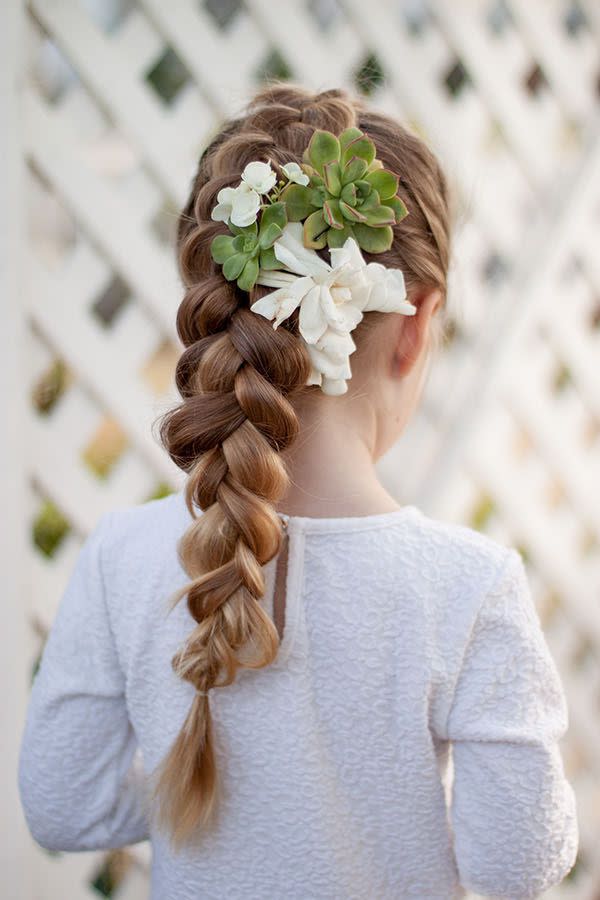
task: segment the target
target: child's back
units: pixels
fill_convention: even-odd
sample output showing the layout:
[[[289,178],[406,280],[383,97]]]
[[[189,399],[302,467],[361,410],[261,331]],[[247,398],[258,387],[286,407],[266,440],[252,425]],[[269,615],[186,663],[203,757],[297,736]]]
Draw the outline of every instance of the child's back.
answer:
[[[153,831],[152,899],[179,900],[196,897],[301,900],[446,899],[464,895],[458,881],[475,892],[513,898],[534,896],[562,878],[575,861],[577,830],[573,793],[564,775],[557,744],[568,724],[561,682],[543,637],[518,554],[467,528],[443,524],[410,507],[364,518],[288,518],[288,558],[284,634],[276,662],[265,669],[240,671],[234,685],[210,691],[218,766],[223,788],[219,817],[196,850],[173,855],[164,837]],[[191,522],[182,493],[107,515],[87,543],[52,630],[34,686],[21,762],[21,791],[35,837],[46,846],[75,850],[123,845],[149,836],[137,783],[119,788],[138,742],[147,773],[155,768],[180,730],[194,694],[193,686],[168,673],[171,658],[194,624],[183,602],[166,617],[167,600],[186,577],[177,559],[176,542]],[[444,793],[451,746],[454,763],[454,792],[449,826]],[[82,735],[72,698],[80,693],[88,713],[88,736]],[[265,608],[272,613],[275,558],[266,567]]]

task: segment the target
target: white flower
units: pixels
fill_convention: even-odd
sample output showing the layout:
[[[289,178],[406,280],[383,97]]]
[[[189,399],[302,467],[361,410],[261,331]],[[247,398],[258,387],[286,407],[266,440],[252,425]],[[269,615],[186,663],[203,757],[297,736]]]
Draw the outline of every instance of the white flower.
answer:
[[[237,188],[225,187],[219,191],[217,197],[218,202],[211,212],[211,218],[216,221],[231,221],[235,226],[243,227],[251,224],[256,221],[261,202],[259,194],[243,181]]]
[[[272,169],[269,162],[254,161],[247,164],[244,169],[241,177],[243,182],[260,194],[267,194],[274,186],[276,182],[276,174]]]
[[[348,238],[342,248],[330,249],[331,266],[314,251],[303,246],[303,223],[293,222],[287,224],[273,246],[276,257],[288,270],[260,270],[257,283],[276,288],[250,306],[252,310],[272,320],[275,329],[299,307],[299,331],[308,345],[312,368],[307,384],[319,384],[326,394],[341,394],[347,390],[346,380],[351,377],[349,356],[356,348],[350,333],[362,319],[365,311],[376,310],[414,315],[417,308],[407,301],[402,271],[373,263],[366,263],[354,238]]]
[[[349,356],[357,348],[349,332],[342,334],[328,329],[315,345],[309,344],[307,346],[312,368],[307,384],[318,384],[327,395],[338,395],[346,392],[347,388],[346,381],[351,375]]]
[[[288,180],[299,184],[305,186],[309,185],[309,177],[302,170],[299,164],[295,162],[291,162],[280,167]]]
[[[282,235],[273,246],[276,258],[292,271],[260,271],[257,283],[278,288],[253,304],[250,309],[274,320],[275,328],[300,305],[299,328],[302,335],[308,343],[315,345],[329,327],[341,333],[349,331],[359,322],[363,315],[352,303],[351,287],[353,276],[352,266],[344,261],[342,265],[333,268],[318,256],[314,250],[304,247],[302,240],[303,225],[297,221],[286,225]]]
[[[348,238],[342,248],[331,248],[330,253],[332,264],[337,267],[345,263],[353,266],[357,276],[352,289],[353,301],[364,313],[369,311],[396,312],[413,316],[416,312],[416,307],[408,301],[404,277],[400,269],[387,267],[377,262],[366,263],[358,245],[354,239]]]

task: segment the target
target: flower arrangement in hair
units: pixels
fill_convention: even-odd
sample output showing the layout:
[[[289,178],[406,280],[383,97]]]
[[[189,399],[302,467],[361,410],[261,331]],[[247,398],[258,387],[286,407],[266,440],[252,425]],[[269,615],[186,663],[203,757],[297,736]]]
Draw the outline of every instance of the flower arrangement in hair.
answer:
[[[390,249],[393,238],[392,224],[399,223],[408,213],[398,193],[399,179],[377,159],[375,143],[357,127],[347,128],[338,136],[326,130],[315,131],[303,155],[302,165],[292,161],[281,166],[282,178],[278,178],[269,161],[252,161],[245,166],[238,186],[221,188],[210,217],[227,224],[230,234],[217,235],[211,243],[212,260],[221,265],[226,280],[235,281],[240,289],[249,293],[257,283],[274,289],[251,305],[251,310],[271,320],[275,329],[299,307],[299,331],[308,348],[312,368],[306,384],[318,384],[326,394],[344,394],[351,371],[349,357],[356,348],[351,332],[369,310],[413,315],[417,308],[408,301],[402,270],[364,261],[361,249],[373,255]],[[328,247],[330,263],[316,252]]]

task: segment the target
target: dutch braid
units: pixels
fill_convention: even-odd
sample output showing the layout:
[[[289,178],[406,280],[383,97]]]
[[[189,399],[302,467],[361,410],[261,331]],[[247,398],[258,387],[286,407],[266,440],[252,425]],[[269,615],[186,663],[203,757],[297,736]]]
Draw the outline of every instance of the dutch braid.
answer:
[[[249,296],[227,280],[210,256],[212,238],[225,230],[209,217],[220,188],[235,185],[248,161],[270,159],[274,168],[290,161],[302,162],[302,154],[316,128],[338,133],[354,124],[370,134],[386,167],[399,174],[410,214],[402,226],[402,244],[376,257],[379,262],[404,268],[408,287],[417,281],[444,287],[448,245],[445,183],[435,160],[423,143],[387,117],[363,109],[360,102],[339,89],[315,93],[286,84],[270,86],[256,95],[242,117],[227,122],[205,151],[178,229],[179,263],[186,292],[177,314],[177,330],[185,348],[176,368],[176,385],[183,401],[161,419],[160,436],[172,459],[188,474],[184,496],[193,521],[179,543],[179,556],[191,582],[175,594],[175,604],[185,596],[196,626],[173,660],[174,671],[198,689],[180,733],[155,775],[156,820],[167,827],[176,848],[187,842],[209,822],[217,807],[218,779],[207,690],[232,684],[239,667],[261,668],[275,659],[279,642],[276,626],[259,602],[266,589],[262,567],[280,551],[283,527],[274,507],[290,480],[279,453],[292,443],[299,427],[292,400],[304,387],[311,367],[305,345],[298,337],[296,313],[275,331],[265,318],[250,311],[249,306],[269,289],[255,286]]]

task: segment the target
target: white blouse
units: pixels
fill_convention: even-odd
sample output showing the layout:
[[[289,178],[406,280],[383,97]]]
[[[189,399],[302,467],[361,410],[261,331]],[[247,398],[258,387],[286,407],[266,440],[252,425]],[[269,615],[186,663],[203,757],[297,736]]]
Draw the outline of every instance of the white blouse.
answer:
[[[176,542],[190,521],[182,494],[105,514],[82,548],[51,631],[33,685],[19,761],[19,786],[24,813],[34,839],[48,849],[72,851],[112,848],[150,839],[152,848],[151,900],[454,900],[469,891],[501,898],[533,898],[562,879],[574,864],[579,841],[574,792],[566,779],[558,743],[569,723],[562,683],[540,626],[520,555],[472,529],[434,520],[413,506],[382,514],[348,518],[287,517],[289,541],[284,634],[276,663],[260,671],[242,670],[233,686],[211,691],[210,701],[224,791],[219,822],[195,851],[172,854],[166,837],[149,829],[142,810],[142,785],[136,759],[151,772],[167,752],[189,709],[195,689],[172,672],[170,659],[194,626],[184,599],[167,615],[169,597],[187,578],[177,558]],[[276,559],[267,564],[265,606],[271,613]]]

